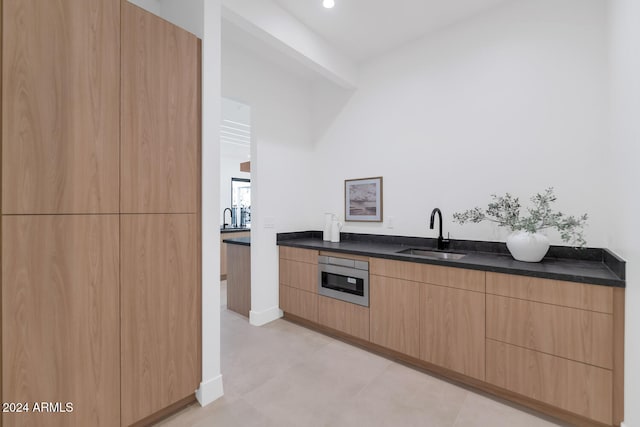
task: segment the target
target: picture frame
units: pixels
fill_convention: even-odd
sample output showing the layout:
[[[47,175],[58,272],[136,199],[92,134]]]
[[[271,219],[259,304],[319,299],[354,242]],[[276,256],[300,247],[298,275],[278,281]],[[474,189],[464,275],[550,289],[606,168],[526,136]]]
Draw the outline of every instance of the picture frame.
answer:
[[[376,177],[345,180],[345,188],[344,192],[345,202],[345,221],[364,222],[383,222],[383,177]]]

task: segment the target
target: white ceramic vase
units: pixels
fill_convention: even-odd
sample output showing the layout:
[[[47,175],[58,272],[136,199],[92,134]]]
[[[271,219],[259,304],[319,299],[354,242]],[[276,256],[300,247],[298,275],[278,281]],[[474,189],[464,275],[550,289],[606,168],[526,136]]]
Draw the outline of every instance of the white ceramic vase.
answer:
[[[507,238],[506,245],[514,259],[526,262],[538,262],[542,260],[548,251],[550,245],[547,236],[540,233],[532,233],[520,230],[511,233]]]

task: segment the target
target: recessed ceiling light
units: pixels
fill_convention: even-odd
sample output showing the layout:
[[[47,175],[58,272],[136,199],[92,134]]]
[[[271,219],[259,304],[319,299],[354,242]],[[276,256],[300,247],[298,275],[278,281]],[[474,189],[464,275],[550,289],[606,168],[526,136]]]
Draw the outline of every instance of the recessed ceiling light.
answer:
[[[323,0],[323,3],[322,3],[324,7],[329,9],[334,7],[335,5],[335,1],[333,0]]]

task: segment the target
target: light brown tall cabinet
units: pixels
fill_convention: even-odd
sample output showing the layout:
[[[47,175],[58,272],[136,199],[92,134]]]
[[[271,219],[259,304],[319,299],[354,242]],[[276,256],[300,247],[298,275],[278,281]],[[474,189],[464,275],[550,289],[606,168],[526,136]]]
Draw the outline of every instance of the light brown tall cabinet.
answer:
[[[1,309],[0,401],[30,403],[30,413],[0,415],[0,426],[122,426],[147,424],[159,415],[192,399],[200,379],[200,140],[200,43],[195,36],[123,0],[2,0],[0,26],[2,40],[1,189]],[[67,413],[33,413],[33,402],[61,402]],[[67,402],[73,403],[73,412],[68,412]]]

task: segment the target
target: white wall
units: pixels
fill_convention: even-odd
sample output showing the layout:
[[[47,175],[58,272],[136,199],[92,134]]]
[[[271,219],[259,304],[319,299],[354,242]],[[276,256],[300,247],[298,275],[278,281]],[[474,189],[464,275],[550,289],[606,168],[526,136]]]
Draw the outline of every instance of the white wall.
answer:
[[[307,202],[311,179],[312,151],[310,125],[310,90],[307,82],[231,43],[224,41],[222,52],[222,95],[251,106],[252,128],[251,164],[252,190],[252,243],[251,247],[252,265],[252,307],[249,320],[255,325],[264,324],[280,316],[278,297],[278,252],[276,241],[276,232],[307,229],[314,224]]]
[[[203,31],[204,21],[202,11],[203,0],[127,0],[130,2],[194,34],[201,39],[203,38]]]
[[[235,152],[225,152],[224,148],[221,153],[220,164],[220,203],[221,211],[231,207],[231,178],[243,178],[250,179],[252,174],[245,172],[240,172],[240,163],[243,162],[249,161],[248,155],[250,151],[249,147],[243,150],[247,153],[243,154]],[[224,221],[223,212],[220,212],[220,225],[222,225]],[[226,215],[226,220],[229,225],[230,221],[230,217],[228,212]]]
[[[240,171],[240,163],[250,161],[250,145],[241,143],[236,140],[228,139],[233,138],[248,142],[250,141],[250,134],[251,116],[250,107],[246,105],[224,97],[221,105],[222,117],[220,159],[220,206],[222,211],[226,208],[231,208],[231,178],[241,178],[250,179],[250,173]],[[220,212],[220,225],[224,224],[224,212]],[[224,132],[233,132],[241,136],[232,136]],[[226,220],[229,225],[231,220],[227,212]],[[225,128],[225,126],[230,126],[234,129]]]
[[[640,171],[638,167],[640,156],[640,54],[640,3],[636,0],[612,0],[611,5],[611,72],[612,92],[611,177],[608,181],[612,203],[609,207],[611,234],[610,247],[627,260],[626,314],[625,345],[625,426],[630,427],[640,426],[640,311],[640,249],[637,242],[638,230],[638,214],[640,210],[640,200],[637,186],[640,181]]]
[[[202,65],[202,225],[202,380],[196,396],[201,405],[207,405],[223,395],[223,386],[221,370],[220,343],[220,238],[218,221],[220,209],[219,200],[220,129],[221,113],[220,103],[221,95],[220,87],[221,77],[221,11],[220,0],[202,0],[198,16],[203,20]]]
[[[485,207],[491,193],[513,192],[525,199],[549,186],[554,186],[559,197],[558,208],[570,214],[590,213],[587,241],[590,246],[604,246],[607,223],[603,204],[607,123],[603,119],[607,111],[607,47],[606,4],[603,0],[523,0],[510,2],[442,30],[362,65],[358,89],[345,106],[331,106],[329,100],[316,98],[315,110],[342,108],[328,128],[316,131],[320,135],[315,154],[317,191],[309,202],[317,201],[315,211],[344,214],[343,189],[345,178],[384,176],[384,217],[393,217],[396,228],[390,229],[384,224],[348,223],[342,231],[424,236],[436,236],[435,231],[428,230],[428,220],[432,208],[440,207],[445,216],[445,232],[450,231],[451,237],[487,240],[503,240],[507,233],[488,224],[460,226],[452,224],[451,213],[478,205]],[[322,222],[319,214],[314,228],[321,229]],[[550,234],[553,244],[561,243],[554,234]]]
[[[201,5],[204,0],[157,0],[161,5],[161,16],[170,17],[171,22],[178,26],[191,32],[201,39],[203,38],[203,28],[204,22],[201,11]],[[150,1],[148,0],[137,0],[140,1]]]
[[[129,2],[138,6],[156,15],[160,16],[162,15],[161,10],[161,3],[157,0],[128,0]]]

